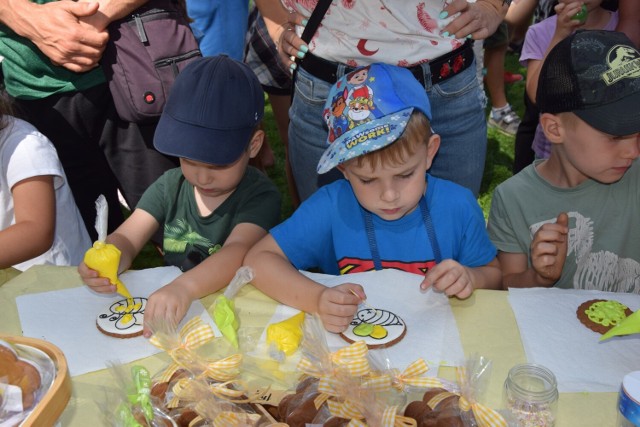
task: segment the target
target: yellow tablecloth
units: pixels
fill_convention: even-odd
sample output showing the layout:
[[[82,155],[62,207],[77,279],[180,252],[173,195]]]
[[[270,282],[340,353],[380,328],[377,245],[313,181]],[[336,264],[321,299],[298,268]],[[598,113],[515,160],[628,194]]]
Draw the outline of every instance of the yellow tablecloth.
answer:
[[[488,388],[483,400],[489,406],[497,409],[502,406],[502,385],[511,367],[526,360],[515,318],[507,299],[507,292],[479,290],[468,300],[451,299],[451,305],[457,322],[465,355],[479,354],[493,360],[493,369]],[[81,284],[75,268],[41,266],[32,268],[0,286],[0,332],[12,335],[22,335],[15,299],[19,295],[69,288]],[[616,411],[617,393],[562,393],[560,397],[558,408],[558,421],[555,427],[604,427],[616,425]],[[100,409],[97,403],[104,397],[103,386],[114,382],[107,370],[103,370],[74,377],[72,381],[73,386],[72,397],[60,420],[63,427],[84,426],[89,422],[97,426]],[[277,304],[251,286],[245,286],[236,297],[236,307],[240,316],[241,328],[258,330],[267,324]],[[142,363],[153,373],[166,366],[169,360],[165,353],[143,359]],[[445,378],[454,379],[452,368],[441,367],[439,374]],[[210,308],[215,300],[215,295],[201,299],[206,308]]]

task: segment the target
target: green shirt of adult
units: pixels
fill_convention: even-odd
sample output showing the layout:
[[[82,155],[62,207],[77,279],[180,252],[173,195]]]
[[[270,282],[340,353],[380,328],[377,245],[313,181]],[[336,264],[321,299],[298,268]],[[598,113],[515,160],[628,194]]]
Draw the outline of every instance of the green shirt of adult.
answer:
[[[13,97],[27,100],[42,99],[55,94],[85,90],[105,82],[105,77],[100,66],[84,73],[75,73],[63,67],[52,64],[49,58],[45,55],[29,40],[18,35],[6,25],[0,23],[0,55],[5,58],[1,63],[5,86],[8,93]],[[34,3],[42,4],[58,0],[33,0]]]

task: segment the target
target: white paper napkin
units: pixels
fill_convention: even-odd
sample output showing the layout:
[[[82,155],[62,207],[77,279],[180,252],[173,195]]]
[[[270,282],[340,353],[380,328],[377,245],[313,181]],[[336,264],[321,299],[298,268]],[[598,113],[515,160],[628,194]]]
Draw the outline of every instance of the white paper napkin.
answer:
[[[75,288],[20,296],[15,299],[24,336],[39,338],[50,342],[61,348],[67,360],[71,377],[85,373],[107,368],[106,361],[126,363],[156,354],[161,351],[142,337],[123,339],[111,337],[103,334],[96,328],[96,317],[114,302],[123,299],[118,295],[104,295],[93,292],[83,285]],[[120,277],[134,297],[146,297],[181,274],[177,267],[161,267],[123,273]],[[206,322],[212,326],[217,337],[222,336],[202,304],[197,299],[192,304],[180,326],[195,316],[200,316]]]
[[[600,342],[601,335],[585,327],[577,318],[576,311],[579,305],[588,300],[595,299],[609,299],[619,301],[634,311],[640,309],[640,295],[635,294],[552,288],[541,288],[519,289],[509,288],[509,301],[517,321],[528,362],[540,364],[550,369],[556,375],[559,392],[618,392],[624,374],[640,369],[640,335],[632,335],[625,337],[616,337]]]
[[[330,287],[349,282],[363,285],[367,298],[367,305],[387,310],[399,315],[405,322],[407,329],[406,335],[400,342],[386,349],[370,350],[378,359],[387,359],[390,367],[402,370],[419,358],[423,358],[431,368],[426,375],[437,376],[439,365],[456,366],[463,362],[464,355],[456,323],[448,299],[445,295],[431,291],[422,292],[419,287],[423,277],[418,275],[391,269],[337,276],[304,272],[307,276],[316,281]],[[300,311],[281,305],[268,324],[276,323],[294,315]],[[327,332],[327,341],[331,352],[348,345],[339,335]],[[260,340],[265,341],[265,333]]]

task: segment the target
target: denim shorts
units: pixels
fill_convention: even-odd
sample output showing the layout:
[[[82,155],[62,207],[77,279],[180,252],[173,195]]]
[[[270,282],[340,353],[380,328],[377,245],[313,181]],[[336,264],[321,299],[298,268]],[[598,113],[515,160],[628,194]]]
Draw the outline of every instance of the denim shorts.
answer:
[[[432,175],[458,183],[470,189],[477,198],[483,176],[487,143],[487,128],[485,115],[486,97],[483,89],[476,77],[476,68],[474,64],[456,75],[433,86],[429,83],[425,89],[430,100],[433,116],[432,127],[441,137],[441,145],[430,171]],[[289,129],[289,154],[293,173],[301,200],[308,198],[318,187],[342,177],[341,173],[335,169],[326,174],[318,175],[316,169],[319,160],[327,145],[327,129],[322,114],[325,101],[332,85],[311,75],[301,67],[297,72],[292,105],[289,111],[290,122]],[[431,82],[429,67],[424,65],[425,82]],[[338,79],[344,74],[343,66],[338,67]]]

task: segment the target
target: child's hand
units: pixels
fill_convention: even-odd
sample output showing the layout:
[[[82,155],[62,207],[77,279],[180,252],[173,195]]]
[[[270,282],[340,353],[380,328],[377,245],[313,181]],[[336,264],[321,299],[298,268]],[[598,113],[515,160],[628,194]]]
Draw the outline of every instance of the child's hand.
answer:
[[[97,271],[89,268],[84,262],[81,262],[78,267],[78,272],[80,275],[83,282],[93,290],[100,293],[116,293],[116,286],[110,283],[109,278],[100,277]]]
[[[443,292],[449,296],[455,296],[462,299],[469,297],[473,292],[474,289],[472,276],[468,268],[451,259],[448,259],[441,262],[429,270],[420,286],[425,291],[430,285],[436,290]]]
[[[351,283],[345,283],[332,288],[328,287],[321,292],[318,304],[318,314],[322,320],[325,328],[330,332],[338,333],[346,330],[358,308],[358,306],[366,297],[362,286]]]
[[[562,39],[572,34],[577,29],[583,26],[585,23],[573,18],[581,9],[583,3],[579,1],[575,1],[570,3],[559,3],[555,8],[557,16],[557,21],[555,35],[557,38]]]
[[[542,284],[549,286],[553,285],[560,277],[562,272],[568,249],[568,215],[564,212],[559,214],[555,223],[548,223],[543,225],[535,234],[531,246],[531,259],[532,265],[537,274],[542,280]]]
[[[185,290],[178,284],[174,283],[169,283],[149,296],[145,310],[144,319],[143,334],[145,338],[151,337],[152,332],[149,326],[152,321],[162,318],[167,324],[177,325],[183,318],[187,312],[192,302],[191,298]]]

